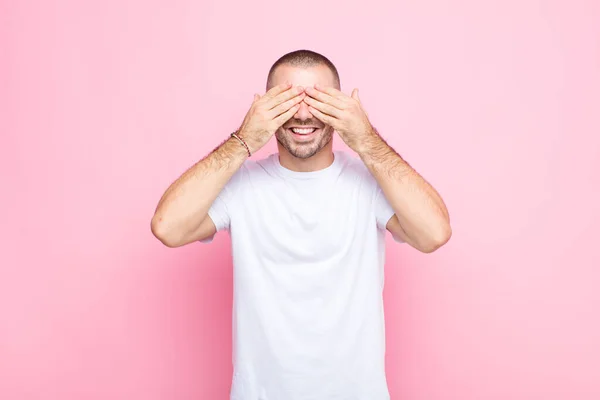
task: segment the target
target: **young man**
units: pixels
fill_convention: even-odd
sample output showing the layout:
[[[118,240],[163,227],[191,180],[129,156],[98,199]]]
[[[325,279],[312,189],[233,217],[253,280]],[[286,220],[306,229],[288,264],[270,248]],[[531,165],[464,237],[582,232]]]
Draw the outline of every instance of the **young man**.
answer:
[[[198,241],[209,244],[217,231],[226,230],[230,232],[234,267],[234,370],[230,400],[389,400],[384,367],[385,342],[382,293],[386,228],[398,243],[404,242],[425,253],[431,253],[448,241],[451,235],[448,212],[438,193],[383,140],[371,124],[362,106],[356,88],[349,97],[340,91],[340,81],[336,67],[325,57],[309,50],[299,50],[282,56],[269,71],[266,94],[256,96],[239,129],[206,157],[193,166],[168,188],[159,203],[151,224],[154,235],[167,246],[176,247]],[[257,161],[248,158],[268,142],[274,134],[279,152]],[[331,149],[334,130],[358,156]]]

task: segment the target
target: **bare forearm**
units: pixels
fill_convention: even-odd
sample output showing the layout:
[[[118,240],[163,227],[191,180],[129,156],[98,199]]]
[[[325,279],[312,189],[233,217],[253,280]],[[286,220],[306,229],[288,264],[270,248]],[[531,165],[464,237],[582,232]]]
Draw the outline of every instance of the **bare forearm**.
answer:
[[[210,207],[225,185],[248,157],[246,150],[235,138],[229,138],[209,154],[186,171],[174,182],[170,185],[161,198],[152,219],[152,230],[155,235],[166,241],[178,241],[194,232],[206,217]]]
[[[448,211],[441,197],[434,188],[380,137],[375,129],[364,141],[357,153],[378,182],[395,213],[405,234],[413,242],[424,248],[438,245],[448,239],[451,231]]]

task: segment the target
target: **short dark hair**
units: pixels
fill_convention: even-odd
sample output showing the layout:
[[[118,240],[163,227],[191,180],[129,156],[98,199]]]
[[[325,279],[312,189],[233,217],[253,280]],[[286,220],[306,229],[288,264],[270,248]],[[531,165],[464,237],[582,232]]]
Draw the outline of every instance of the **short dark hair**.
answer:
[[[292,51],[280,57],[270,68],[267,80],[267,90],[271,87],[271,82],[273,74],[277,67],[284,64],[306,68],[321,65],[326,65],[330,70],[332,72],[337,89],[340,89],[340,78],[336,67],[328,58],[316,52],[310,50],[302,49],[300,50]]]

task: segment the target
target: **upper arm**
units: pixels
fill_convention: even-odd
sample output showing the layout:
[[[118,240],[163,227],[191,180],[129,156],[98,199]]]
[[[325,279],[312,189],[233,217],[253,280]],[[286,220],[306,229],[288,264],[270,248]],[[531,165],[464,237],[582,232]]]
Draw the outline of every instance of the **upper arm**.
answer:
[[[388,200],[386,198],[381,188],[373,177],[372,179],[375,189],[374,200],[375,214],[377,225],[381,230],[386,229],[391,233],[394,240],[399,243],[407,243],[411,244],[401,226],[396,214]]]
[[[403,243],[407,243],[414,247],[414,243],[409,239],[402,227],[396,214],[394,213],[389,219],[386,225],[386,229],[391,233],[394,239],[398,242]]]
[[[192,235],[190,242],[199,241],[205,243],[209,243],[213,240],[215,235],[217,231],[217,228],[211,217],[207,214],[203,221],[201,223],[196,230]]]
[[[169,241],[161,240],[166,246],[174,248],[184,246],[193,242],[198,241],[207,243],[211,241],[216,233],[217,229],[211,218],[207,215],[198,226],[195,230],[187,233],[176,241]]]
[[[193,241],[199,241],[202,243],[211,243],[216,233],[223,230],[230,230],[232,215],[237,207],[239,207],[239,196],[236,196],[244,183],[246,178],[248,161],[247,160],[225,185],[221,191],[217,196],[209,208],[205,218],[193,234]]]

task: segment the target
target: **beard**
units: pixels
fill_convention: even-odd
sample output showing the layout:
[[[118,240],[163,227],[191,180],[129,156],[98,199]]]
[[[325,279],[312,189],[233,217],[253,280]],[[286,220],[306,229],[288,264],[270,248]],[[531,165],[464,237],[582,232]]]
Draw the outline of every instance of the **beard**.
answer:
[[[301,141],[295,140],[294,135],[288,128],[281,127],[275,132],[275,136],[278,142],[293,156],[297,158],[304,159],[310,158],[316,154],[328,144],[332,139],[334,130],[330,125],[326,125],[318,129],[314,134],[314,136],[311,140]],[[299,126],[304,125],[308,125],[307,121],[296,124],[292,124]]]

